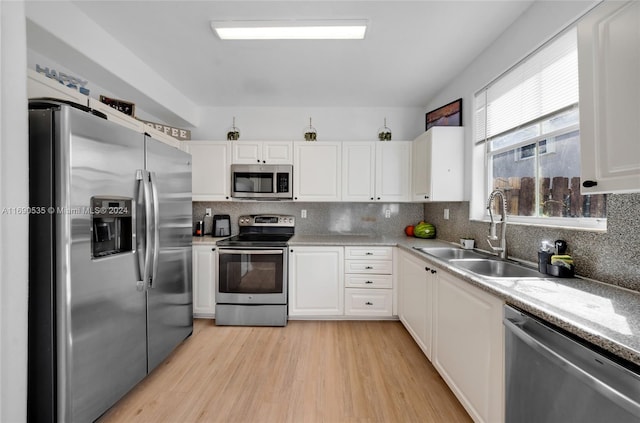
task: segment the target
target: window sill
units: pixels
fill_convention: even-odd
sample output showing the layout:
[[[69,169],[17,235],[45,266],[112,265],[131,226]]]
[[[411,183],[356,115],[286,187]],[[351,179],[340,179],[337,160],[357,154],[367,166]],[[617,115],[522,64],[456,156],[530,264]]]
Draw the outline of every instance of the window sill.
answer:
[[[570,221],[560,218],[535,218],[517,217],[509,216],[507,219],[507,224],[512,225],[542,227],[557,229],[563,229],[580,231],[606,233],[607,229],[607,222],[605,218],[593,219],[570,219]],[[491,220],[487,217],[479,219],[477,218],[470,218],[471,221],[479,222],[489,224]]]

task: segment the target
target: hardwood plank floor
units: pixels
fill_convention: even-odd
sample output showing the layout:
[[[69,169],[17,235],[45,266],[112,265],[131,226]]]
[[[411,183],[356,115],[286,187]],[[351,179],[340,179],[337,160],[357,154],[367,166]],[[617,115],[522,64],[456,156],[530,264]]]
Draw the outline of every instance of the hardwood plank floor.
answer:
[[[286,327],[234,327],[216,326],[212,320],[194,320],[194,333],[163,363],[100,419],[100,423],[128,422],[255,422],[471,422],[470,418],[435,370],[400,323],[396,321],[290,321]]]

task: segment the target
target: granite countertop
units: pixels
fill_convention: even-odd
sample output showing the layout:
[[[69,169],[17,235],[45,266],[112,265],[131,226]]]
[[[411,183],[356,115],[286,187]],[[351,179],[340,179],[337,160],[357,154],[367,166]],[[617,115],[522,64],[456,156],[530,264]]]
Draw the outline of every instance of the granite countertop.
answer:
[[[192,242],[193,246],[206,245],[216,245],[216,242],[223,239],[228,238],[226,237],[213,237],[210,235],[207,235],[203,236],[194,236]]]
[[[461,269],[451,266],[448,262],[415,250],[413,247],[458,246],[449,242],[405,237],[379,237],[366,235],[325,234],[321,235],[296,235],[290,240],[289,245],[307,245],[356,246],[360,245],[383,246],[396,246],[436,265],[459,278],[485,291],[502,299],[508,304],[513,305],[565,330],[615,355],[623,358],[640,366],[640,293],[600,282],[581,278],[565,278],[543,277],[538,279],[498,278],[481,277]]]

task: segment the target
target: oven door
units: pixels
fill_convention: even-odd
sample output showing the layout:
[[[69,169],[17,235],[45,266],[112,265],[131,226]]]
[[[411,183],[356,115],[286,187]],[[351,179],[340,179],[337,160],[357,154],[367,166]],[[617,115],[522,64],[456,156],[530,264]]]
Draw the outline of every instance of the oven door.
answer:
[[[287,271],[288,265],[287,256],[288,248],[223,248],[219,249],[219,282],[216,294],[216,302],[220,304],[286,304],[287,296]]]

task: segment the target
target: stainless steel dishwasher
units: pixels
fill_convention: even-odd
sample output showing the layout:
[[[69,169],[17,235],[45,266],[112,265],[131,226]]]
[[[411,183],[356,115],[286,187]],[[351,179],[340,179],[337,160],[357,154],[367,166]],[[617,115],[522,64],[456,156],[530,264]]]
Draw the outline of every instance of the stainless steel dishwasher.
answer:
[[[550,423],[554,422],[607,423],[640,422],[640,376],[632,363],[620,364],[562,333],[548,324],[524,312],[505,305],[504,323],[505,327],[506,360],[506,423]]]

